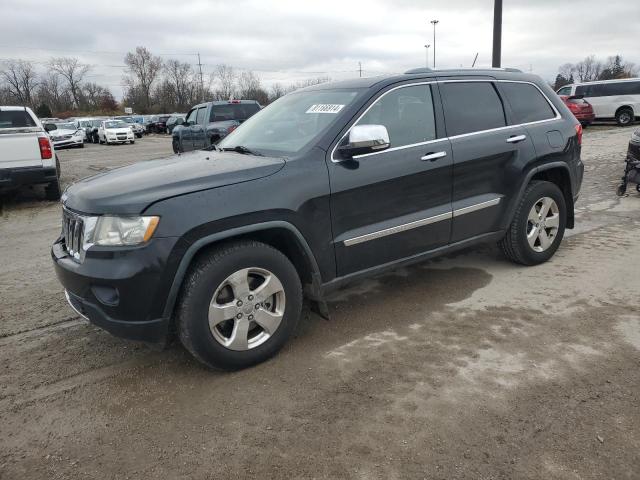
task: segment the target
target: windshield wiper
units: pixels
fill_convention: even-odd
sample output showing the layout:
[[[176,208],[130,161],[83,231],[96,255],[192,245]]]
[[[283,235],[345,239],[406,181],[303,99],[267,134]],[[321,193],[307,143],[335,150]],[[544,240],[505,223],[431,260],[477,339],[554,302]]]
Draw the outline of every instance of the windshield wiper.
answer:
[[[264,156],[260,153],[252,150],[246,147],[241,145],[238,145],[234,147],[227,147],[219,149],[219,150],[224,151],[233,151],[238,153],[251,155],[260,156]]]

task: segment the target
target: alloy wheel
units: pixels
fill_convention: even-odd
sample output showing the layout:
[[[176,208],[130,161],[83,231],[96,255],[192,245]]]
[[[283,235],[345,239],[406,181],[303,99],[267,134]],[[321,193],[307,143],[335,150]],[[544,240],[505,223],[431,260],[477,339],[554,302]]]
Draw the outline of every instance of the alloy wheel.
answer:
[[[208,316],[210,330],[214,338],[222,345],[230,350],[244,351],[257,347],[267,341],[277,330],[283,318],[286,303],[284,287],[278,278],[270,271],[255,267],[238,270],[227,277],[217,288],[209,305]]]
[[[527,240],[531,248],[535,251],[539,253],[546,251],[555,241],[558,231],[560,223],[560,217],[558,205],[551,197],[543,197],[534,203],[529,213],[527,223]]]

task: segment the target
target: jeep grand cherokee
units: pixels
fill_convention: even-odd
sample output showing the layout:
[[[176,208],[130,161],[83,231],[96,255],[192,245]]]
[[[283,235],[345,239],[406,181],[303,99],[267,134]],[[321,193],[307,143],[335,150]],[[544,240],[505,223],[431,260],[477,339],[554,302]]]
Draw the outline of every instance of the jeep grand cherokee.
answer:
[[[175,332],[187,349],[205,365],[234,369],[254,364],[274,355],[291,335],[300,316],[304,295],[326,315],[326,293],[357,279],[482,242],[499,242],[506,257],[522,265],[537,265],[550,259],[560,244],[565,229],[574,227],[574,206],[584,173],[580,156],[582,127],[563,103],[539,77],[510,70],[434,71],[417,69],[402,75],[318,85],[288,94],[247,120],[218,144],[214,151],[197,151],[133,165],[77,182],[63,194],[63,229],[51,250],[55,268],[71,306],[93,323],[121,337],[160,342]]]

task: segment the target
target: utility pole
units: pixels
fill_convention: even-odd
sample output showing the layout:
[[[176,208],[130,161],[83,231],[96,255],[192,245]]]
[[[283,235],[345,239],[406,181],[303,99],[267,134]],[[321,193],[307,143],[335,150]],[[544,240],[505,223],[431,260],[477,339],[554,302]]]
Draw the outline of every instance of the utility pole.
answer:
[[[430,21],[431,24],[433,24],[433,67],[435,70],[436,66],[436,26],[439,22],[440,21],[435,19]]]
[[[204,94],[204,86],[203,79],[202,66],[199,53],[197,53],[200,80],[201,92],[201,101],[203,102],[205,101]]]
[[[501,44],[502,22],[502,8],[503,4],[502,0],[494,0],[494,12],[493,35],[492,67],[497,68],[501,67]]]
[[[425,44],[424,46],[426,50],[426,62],[425,64],[426,68],[429,68],[429,52],[430,44]]]
[[[360,62],[358,62],[359,66],[359,77],[362,77],[362,63]]]

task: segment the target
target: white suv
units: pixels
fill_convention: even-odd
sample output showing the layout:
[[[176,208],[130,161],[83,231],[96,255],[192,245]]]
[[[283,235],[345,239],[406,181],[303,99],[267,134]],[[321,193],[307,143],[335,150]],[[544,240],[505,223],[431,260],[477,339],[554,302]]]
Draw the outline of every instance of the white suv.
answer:
[[[47,199],[56,200],[60,198],[59,170],[59,163],[52,143],[42,124],[28,107],[6,106],[0,106],[0,191],[13,190],[25,185],[44,184]]]

